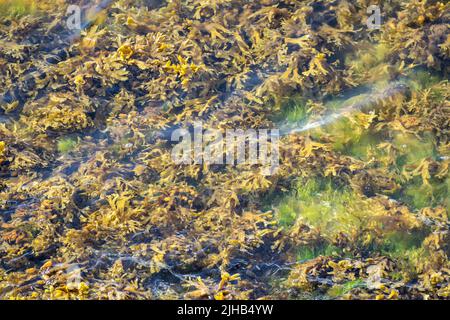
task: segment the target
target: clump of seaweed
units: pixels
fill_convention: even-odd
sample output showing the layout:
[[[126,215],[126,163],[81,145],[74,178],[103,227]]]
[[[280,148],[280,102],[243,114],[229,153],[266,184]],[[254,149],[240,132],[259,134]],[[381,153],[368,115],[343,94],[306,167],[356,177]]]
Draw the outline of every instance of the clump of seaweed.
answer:
[[[318,297],[344,299],[443,299],[449,297],[449,105],[448,70],[449,66],[448,5],[438,1],[390,1],[382,7],[387,22],[376,32],[366,27],[368,1],[197,1],[111,1],[82,13],[86,20],[80,32],[67,31],[65,17],[69,1],[0,0],[0,285],[0,299],[237,299]],[[258,164],[237,165],[177,164],[172,160],[171,132],[178,128],[191,129],[193,121],[202,121],[205,128],[236,129],[281,128],[279,169],[270,176],[262,175]]]

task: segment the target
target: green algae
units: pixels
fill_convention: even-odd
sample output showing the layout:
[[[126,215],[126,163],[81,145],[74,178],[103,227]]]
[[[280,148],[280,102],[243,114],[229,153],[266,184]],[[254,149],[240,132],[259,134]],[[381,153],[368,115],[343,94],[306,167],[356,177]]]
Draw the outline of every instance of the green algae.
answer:
[[[290,98],[289,98],[287,102],[283,103],[281,111],[274,119],[274,121],[281,120],[286,121],[291,123],[295,122],[300,123],[304,123],[308,118],[308,103],[303,97],[299,96],[295,96]]]
[[[300,210],[300,205],[298,201],[293,197],[292,198],[284,199],[282,203],[277,207],[277,219],[280,225],[286,227],[292,226],[295,222],[297,218],[299,210]]]
[[[367,154],[367,149],[374,146],[377,141],[377,137],[369,133],[365,133],[361,128],[353,125],[350,119],[342,118],[344,119],[339,120],[323,129],[324,133],[332,136],[333,142],[333,148],[337,151],[363,159]]]
[[[311,260],[316,258],[320,256],[345,256],[341,248],[335,246],[331,244],[326,243],[313,246],[305,246],[298,249],[297,256],[297,261],[301,262]]]
[[[336,298],[341,297],[348,293],[352,290],[358,288],[362,288],[366,287],[365,282],[360,279],[356,279],[358,280],[348,281],[343,284],[337,285],[336,285],[331,288],[327,291],[327,295],[332,296],[330,297]]]
[[[371,160],[371,156],[372,158],[378,151],[377,146],[384,140],[380,136],[375,133],[365,133],[356,140],[349,143],[342,147],[341,152],[344,154],[349,155],[358,159],[366,161]]]
[[[398,133],[394,135],[392,142],[394,146],[398,151],[399,154],[396,161],[397,166],[401,169],[402,167],[418,164],[422,159],[429,158],[436,159],[438,155],[435,148],[435,144],[436,138],[430,133],[425,133],[422,137],[418,137],[413,134]]]
[[[435,72],[428,70],[419,68],[415,70],[408,73],[409,82],[408,83],[412,90],[415,91],[423,90],[429,88],[431,88],[443,80],[442,76]]]
[[[396,254],[400,255],[402,252],[406,252],[410,250],[414,250],[420,247],[423,241],[430,231],[425,228],[422,230],[417,230],[413,233],[405,233],[393,232],[385,235],[385,240],[379,251],[391,254]]]
[[[297,219],[301,211],[304,204],[312,201],[322,190],[326,189],[331,190],[332,180],[318,177],[319,178],[302,178],[295,182],[293,190],[290,195],[271,199],[272,202],[278,202],[276,216],[281,225],[288,227],[293,225]]]
[[[408,203],[414,208],[421,209],[429,206],[433,207],[437,205],[447,202],[449,192],[447,179],[431,178],[428,184],[424,184],[422,178],[417,176],[409,179],[402,177],[398,180],[402,187],[401,191],[397,193],[394,197]],[[440,156],[435,145],[436,138],[430,133],[424,133],[421,137],[411,134],[397,133],[392,140],[393,144],[398,151],[398,156],[395,163],[399,171],[403,171],[407,169],[418,165],[425,159],[438,160]]]
[[[422,179],[416,177],[408,182],[404,185],[402,194],[397,197],[405,202],[410,204],[414,208],[420,209],[428,207],[434,207],[440,205],[444,205],[448,210],[449,206],[449,201],[448,201],[450,189],[449,188],[449,179],[442,181],[432,181],[430,185],[423,185]]]
[[[350,230],[346,228],[358,228],[361,224],[361,220],[352,212],[347,209],[358,203],[357,196],[348,187],[336,185],[331,179],[312,179],[305,181],[300,181],[296,188],[295,201],[291,197],[288,203],[293,211],[289,213],[296,212],[296,216],[304,220],[309,224],[320,230],[323,234],[332,238],[341,232]]]
[[[351,257],[346,247],[340,247],[333,244],[341,235],[359,241],[350,246],[358,246],[359,252],[377,252],[388,255],[410,250],[420,247],[424,239],[430,232],[426,227],[414,222],[411,227],[398,225],[392,228],[388,217],[379,219],[370,212],[376,208],[371,208],[363,197],[350,188],[338,185],[329,179],[315,179],[303,180],[298,183],[295,194],[284,198],[277,207],[277,215],[280,225],[291,228],[299,219],[308,225],[320,231],[321,235],[328,240],[324,243],[298,247],[297,260],[310,260],[320,256],[330,256]]]
[[[70,138],[64,138],[59,140],[57,146],[57,150],[61,153],[67,153],[71,151],[76,147],[78,143],[76,139]]]
[[[25,16],[32,15],[37,13],[37,5],[36,1],[30,0],[2,0],[0,3],[0,16],[7,17],[19,18]]]

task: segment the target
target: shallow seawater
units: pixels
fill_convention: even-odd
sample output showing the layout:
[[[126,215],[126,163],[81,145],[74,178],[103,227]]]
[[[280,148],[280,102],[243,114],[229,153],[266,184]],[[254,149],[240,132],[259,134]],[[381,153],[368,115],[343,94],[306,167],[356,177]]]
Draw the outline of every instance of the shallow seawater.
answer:
[[[367,8],[361,1],[130,1],[0,0],[0,299],[447,299],[450,293],[449,198],[450,114],[448,77],[450,52],[449,5],[438,1],[414,2],[392,1],[382,6],[383,18],[380,28],[369,28]],[[243,140],[237,141],[234,160],[230,162],[227,131],[244,133]],[[174,156],[176,150],[186,151],[181,162]],[[244,162],[237,161],[241,149]]]

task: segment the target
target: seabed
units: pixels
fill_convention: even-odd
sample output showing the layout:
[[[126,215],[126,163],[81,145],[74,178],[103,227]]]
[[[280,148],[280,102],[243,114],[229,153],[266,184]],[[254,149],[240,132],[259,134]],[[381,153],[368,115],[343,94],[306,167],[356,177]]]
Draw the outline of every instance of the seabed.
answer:
[[[0,0],[0,299],[328,299],[448,299],[450,294],[450,227],[449,218],[450,112],[448,75],[450,68],[450,4],[444,1],[418,0],[367,1],[251,0],[132,0],[100,1]],[[175,144],[170,138],[178,130],[190,131],[195,122],[201,122],[205,130],[279,130],[277,169],[264,174],[261,163],[177,163],[171,157]]]

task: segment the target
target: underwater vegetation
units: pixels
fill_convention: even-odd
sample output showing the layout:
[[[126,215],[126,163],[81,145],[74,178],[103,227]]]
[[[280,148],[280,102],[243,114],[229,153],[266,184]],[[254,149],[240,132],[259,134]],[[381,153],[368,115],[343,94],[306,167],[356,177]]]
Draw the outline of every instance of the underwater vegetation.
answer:
[[[36,13],[37,7],[37,2],[30,0],[2,0],[0,3],[0,16],[5,17],[12,17],[16,18],[25,16],[26,15],[31,15]]]
[[[379,31],[366,26],[368,1],[224,0],[116,1],[0,0],[0,299],[438,299],[450,298],[450,225],[449,218],[450,112],[448,75],[450,67],[450,4],[440,0],[379,1],[384,19]],[[190,128],[195,121],[202,121],[205,128],[236,129],[281,129],[279,169],[271,175],[262,175],[259,164],[217,165],[174,163],[170,135],[176,128]],[[75,3],[83,7],[84,27],[76,32],[66,29],[66,7]]]
[[[74,149],[78,142],[71,138],[65,138],[58,141],[57,148],[59,152],[64,153],[70,152],[73,148]]]

